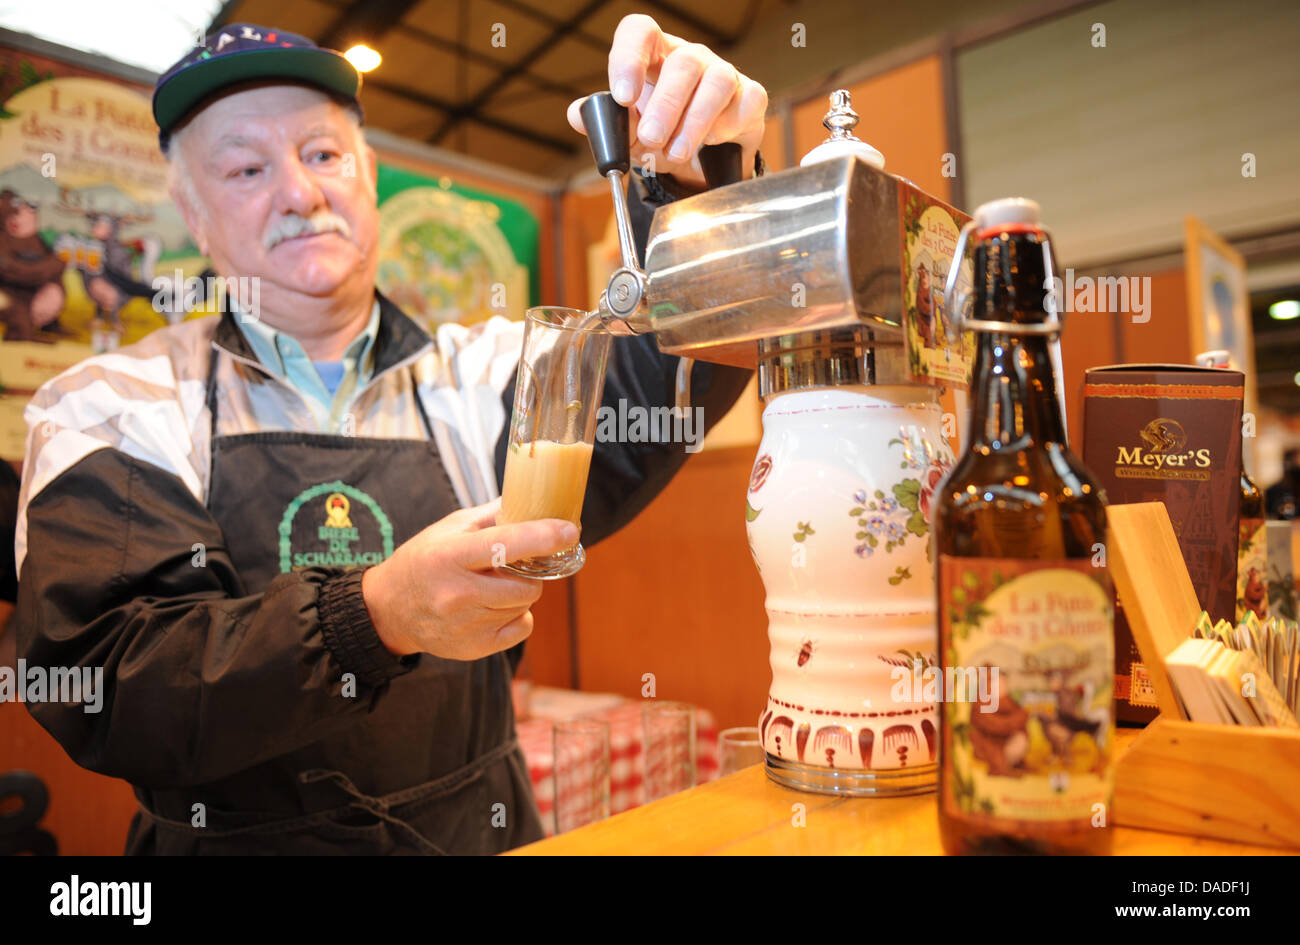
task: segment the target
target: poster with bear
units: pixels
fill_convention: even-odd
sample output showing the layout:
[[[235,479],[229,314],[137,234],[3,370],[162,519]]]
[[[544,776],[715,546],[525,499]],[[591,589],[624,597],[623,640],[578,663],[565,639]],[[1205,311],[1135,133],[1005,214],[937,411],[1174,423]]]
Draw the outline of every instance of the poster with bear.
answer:
[[[198,250],[168,192],[168,163],[159,149],[150,103],[152,89],[22,50],[0,48],[0,458],[19,462],[25,450],[24,406],[40,385],[88,356],[137,341],[153,330],[216,311],[216,300],[205,297],[209,262]],[[497,315],[518,318],[539,298],[540,220],[530,207],[489,190],[466,186],[440,173],[436,162],[417,162],[419,170],[379,161],[377,170],[380,216],[378,287],[430,332],[448,320],[469,324]]]
[[[42,382],[93,353],[130,343],[186,314],[169,306],[176,293],[158,291],[172,281],[199,274],[205,264],[168,194],[166,163],[159,149],[147,88],[89,74],[86,70],[16,50],[0,49],[0,331],[0,457],[21,459],[26,431],[20,416],[27,399]]]

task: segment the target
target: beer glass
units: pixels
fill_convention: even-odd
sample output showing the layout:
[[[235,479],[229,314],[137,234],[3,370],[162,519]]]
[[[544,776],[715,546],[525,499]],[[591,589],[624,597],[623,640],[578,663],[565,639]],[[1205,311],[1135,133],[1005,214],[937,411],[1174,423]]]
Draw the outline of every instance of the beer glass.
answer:
[[[543,305],[527,311],[522,354],[518,370],[498,525],[548,518],[565,519],[580,527],[582,506],[593,449],[597,413],[600,405],[611,338],[596,316],[577,310]],[[576,573],[586,560],[580,541],[556,554],[509,561],[502,569],[527,577],[552,580]]]
[[[610,802],[610,725],[605,721],[580,719],[555,723],[553,733],[554,807],[555,833],[559,834],[608,817]]]
[[[694,708],[685,702],[649,701],[643,705],[644,763],[644,788],[646,803],[695,786],[696,776]]]
[[[739,727],[723,730],[718,737],[719,776],[725,776],[750,766],[763,763],[765,759],[765,754],[760,742],[758,729],[754,727]]]

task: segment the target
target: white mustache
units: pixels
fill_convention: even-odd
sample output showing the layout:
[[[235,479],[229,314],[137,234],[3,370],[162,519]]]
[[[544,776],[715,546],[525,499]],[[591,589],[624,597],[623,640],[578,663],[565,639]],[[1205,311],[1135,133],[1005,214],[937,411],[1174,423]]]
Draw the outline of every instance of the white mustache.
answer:
[[[340,216],[328,210],[319,210],[308,219],[293,213],[278,218],[273,222],[265,234],[263,240],[264,248],[268,250],[284,240],[308,234],[336,232],[349,239],[353,234],[347,221]]]

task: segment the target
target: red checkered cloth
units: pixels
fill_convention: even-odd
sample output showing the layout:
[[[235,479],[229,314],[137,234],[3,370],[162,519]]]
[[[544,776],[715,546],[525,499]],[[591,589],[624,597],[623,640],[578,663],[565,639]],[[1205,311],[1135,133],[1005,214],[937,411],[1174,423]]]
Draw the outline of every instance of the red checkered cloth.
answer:
[[[582,715],[582,717],[607,721],[610,726],[610,813],[615,814],[644,803],[644,743],[641,701],[625,700],[619,704]],[[537,802],[547,834],[551,835],[554,829],[555,788],[553,748],[553,718],[533,718],[517,725],[517,732],[528,763]],[[716,722],[707,710],[695,707],[696,746],[696,781],[702,783],[717,778],[718,768]],[[561,786],[567,797],[570,788]]]

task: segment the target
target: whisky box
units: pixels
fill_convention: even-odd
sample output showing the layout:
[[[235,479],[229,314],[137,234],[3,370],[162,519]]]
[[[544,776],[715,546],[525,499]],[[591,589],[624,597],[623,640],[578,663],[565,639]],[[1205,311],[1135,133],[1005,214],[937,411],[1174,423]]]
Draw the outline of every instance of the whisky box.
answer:
[[[1144,364],[1097,367],[1085,372],[1083,459],[1104,489],[1108,503],[1162,502],[1166,507],[1201,607],[1216,621],[1221,618],[1235,623],[1239,531],[1242,411],[1245,376],[1239,371],[1179,365]],[[1115,611],[1115,682],[1116,716],[1119,721],[1146,723],[1158,714],[1154,688],[1120,604]]]

